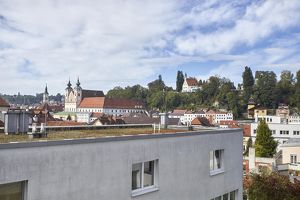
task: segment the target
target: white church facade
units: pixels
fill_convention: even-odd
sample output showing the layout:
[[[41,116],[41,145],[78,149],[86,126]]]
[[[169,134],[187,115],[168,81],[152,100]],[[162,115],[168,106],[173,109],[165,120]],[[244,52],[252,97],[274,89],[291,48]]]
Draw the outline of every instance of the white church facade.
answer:
[[[65,112],[73,112],[80,116],[84,113],[101,113],[109,115],[119,116],[124,115],[131,113],[146,113],[145,105],[141,100],[121,99],[111,98],[105,97],[103,91],[89,90],[85,90],[81,88],[80,83],[78,78],[75,88],[72,88],[72,84],[69,81],[65,90],[65,109],[64,107]]]

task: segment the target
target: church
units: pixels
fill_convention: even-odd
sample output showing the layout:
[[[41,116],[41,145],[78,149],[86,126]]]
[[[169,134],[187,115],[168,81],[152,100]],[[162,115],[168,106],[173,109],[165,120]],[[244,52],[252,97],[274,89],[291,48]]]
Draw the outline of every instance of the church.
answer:
[[[122,116],[131,113],[146,113],[144,102],[139,100],[125,99],[111,98],[105,97],[103,91],[82,89],[80,82],[78,77],[76,85],[73,89],[71,84],[70,79],[65,90],[65,95],[64,112],[72,112],[77,114],[77,116],[81,116],[82,114],[89,115],[93,113],[100,113],[117,116]]]

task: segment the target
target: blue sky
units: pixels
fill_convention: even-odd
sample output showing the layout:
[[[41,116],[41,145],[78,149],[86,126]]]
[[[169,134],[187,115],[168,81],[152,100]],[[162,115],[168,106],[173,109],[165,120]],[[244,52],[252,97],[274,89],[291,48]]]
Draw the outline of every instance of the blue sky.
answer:
[[[41,1],[33,0],[0,0],[0,67],[1,73],[0,86],[0,93],[13,94],[19,92],[23,94],[34,94],[42,91],[47,82],[50,94],[63,93],[70,76],[73,86],[79,75],[83,88],[92,89],[97,89],[106,91],[116,86],[123,86],[138,84],[145,86],[161,74],[167,85],[175,87],[177,70],[181,70],[189,76],[205,79],[213,75],[230,78],[236,84],[242,81],[241,76],[245,66],[251,67],[252,71],[261,70],[273,70],[279,77],[281,70],[290,70],[294,73],[300,69],[300,0],[270,0],[266,1],[234,0],[203,0],[199,1],[161,0],[98,0],[75,1],[67,0],[45,0]]]

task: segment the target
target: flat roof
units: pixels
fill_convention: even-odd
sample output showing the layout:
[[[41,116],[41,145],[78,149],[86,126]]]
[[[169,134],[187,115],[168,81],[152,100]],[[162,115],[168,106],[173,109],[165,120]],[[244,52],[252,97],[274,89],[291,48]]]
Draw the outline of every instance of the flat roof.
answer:
[[[60,140],[47,140],[47,138],[34,141],[4,143],[0,144],[0,149],[10,149],[19,148],[42,147],[52,146],[65,145],[82,144],[91,143],[108,142],[119,141],[134,140],[155,139],[160,138],[177,137],[196,136],[200,135],[219,134],[234,133],[238,133],[238,132],[242,134],[242,129],[219,129],[215,130],[194,131],[184,132],[174,132],[177,130],[173,130],[173,132],[145,134],[141,133],[132,135],[128,134],[120,135],[108,135],[101,137],[89,137],[73,139],[74,138],[68,138]]]

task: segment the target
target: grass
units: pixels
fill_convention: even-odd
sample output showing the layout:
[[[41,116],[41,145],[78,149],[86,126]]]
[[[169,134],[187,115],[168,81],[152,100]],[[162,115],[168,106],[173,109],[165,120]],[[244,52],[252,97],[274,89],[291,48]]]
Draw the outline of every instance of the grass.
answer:
[[[71,139],[75,139],[93,137],[117,136],[126,135],[148,134],[153,134],[153,129],[151,128],[124,128],[120,129],[111,129],[89,130],[82,130],[60,131],[52,132],[48,133],[48,134],[47,138],[38,138],[30,139],[27,134],[13,135],[5,135],[4,133],[0,133],[0,143],[21,142],[35,141],[42,140],[56,140]],[[172,130],[166,129],[168,130],[161,130],[161,133],[169,133],[182,132],[182,130]]]

